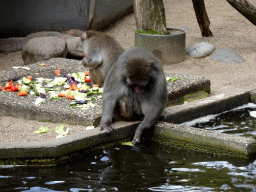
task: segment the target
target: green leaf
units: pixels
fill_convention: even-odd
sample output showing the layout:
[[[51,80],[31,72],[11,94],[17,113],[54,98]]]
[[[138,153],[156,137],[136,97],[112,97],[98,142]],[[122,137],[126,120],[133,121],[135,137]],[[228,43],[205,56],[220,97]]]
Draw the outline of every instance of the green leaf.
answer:
[[[132,142],[123,142],[122,145],[133,146],[134,146]]]
[[[65,129],[67,130],[65,131],[64,132],[65,124],[63,124],[59,126],[54,129],[55,132],[60,135],[67,135],[69,130],[69,128]]]
[[[183,79],[184,79],[186,78],[181,78],[173,77],[169,77],[168,81],[173,81],[171,82]]]
[[[45,127],[41,126],[38,130],[34,132],[35,134],[40,133],[38,134],[49,132],[50,131],[49,127]]]

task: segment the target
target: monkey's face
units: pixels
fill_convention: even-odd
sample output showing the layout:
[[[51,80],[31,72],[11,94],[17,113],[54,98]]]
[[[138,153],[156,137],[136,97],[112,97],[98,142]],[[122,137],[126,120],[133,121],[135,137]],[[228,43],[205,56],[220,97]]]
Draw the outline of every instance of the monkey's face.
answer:
[[[151,64],[142,59],[133,59],[128,61],[126,65],[126,85],[130,88],[134,90],[135,92],[140,93],[144,92],[148,84],[150,79],[151,65]]]

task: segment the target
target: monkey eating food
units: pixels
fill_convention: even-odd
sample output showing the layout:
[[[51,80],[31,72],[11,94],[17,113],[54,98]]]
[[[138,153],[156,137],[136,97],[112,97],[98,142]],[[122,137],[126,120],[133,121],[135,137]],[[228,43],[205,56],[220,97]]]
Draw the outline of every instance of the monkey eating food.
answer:
[[[112,67],[107,75],[104,83],[103,104],[103,110],[100,125],[101,130],[105,130],[108,135],[113,130],[112,123],[113,112],[116,106],[120,106],[121,115],[128,119],[134,116],[139,115],[137,116],[144,115],[143,119],[136,131],[133,140],[133,144],[137,144],[141,142],[143,130],[152,128],[162,115],[168,99],[167,92],[166,80],[161,63],[159,61],[153,54],[137,47],[131,47],[131,48],[123,52]]]
[[[85,55],[82,61],[82,63],[84,66],[89,68],[89,73],[93,84],[97,84],[101,87],[102,87],[106,75],[110,69],[111,67],[122,53],[123,53],[124,49],[123,48],[117,40],[110,36],[104,33],[93,31],[88,31],[83,33],[81,38],[82,42],[82,48]]]

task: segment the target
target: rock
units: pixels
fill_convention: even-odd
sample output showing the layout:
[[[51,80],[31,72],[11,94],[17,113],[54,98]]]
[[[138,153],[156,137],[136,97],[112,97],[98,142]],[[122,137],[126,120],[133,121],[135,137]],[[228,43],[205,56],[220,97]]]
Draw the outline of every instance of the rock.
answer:
[[[77,29],[71,29],[67,31],[62,32],[65,34],[70,35],[76,37],[81,37],[83,32],[84,32],[84,31]]]
[[[41,61],[50,59],[56,57],[66,57],[67,53],[67,42],[64,40],[60,38],[56,37],[38,37],[36,38],[30,39],[24,46],[22,50],[22,58],[24,62],[25,65],[38,62]]]
[[[66,40],[67,44],[67,49],[68,53],[74,56],[80,57],[84,57],[85,54],[83,50],[82,44],[81,37],[72,37],[74,38],[70,38]]]
[[[29,40],[28,38],[20,37],[14,37],[12,38],[0,39],[0,52],[13,52],[20,51],[22,48]]]
[[[192,57],[198,58],[205,57],[212,53],[214,51],[215,47],[211,44],[207,42],[200,42],[198,43],[197,43],[193,45],[192,45],[186,49],[186,54],[187,54]]]
[[[217,48],[211,56],[210,59],[214,61],[229,63],[242,63],[246,61],[243,57],[234,51],[233,49],[229,48],[219,48],[218,50]]]
[[[57,37],[61,38],[65,40],[69,38],[71,38],[74,36],[69,35],[54,31],[42,31],[38,32],[32,33],[26,36],[26,38],[30,38],[31,40],[31,38],[40,37],[48,37],[50,36]]]

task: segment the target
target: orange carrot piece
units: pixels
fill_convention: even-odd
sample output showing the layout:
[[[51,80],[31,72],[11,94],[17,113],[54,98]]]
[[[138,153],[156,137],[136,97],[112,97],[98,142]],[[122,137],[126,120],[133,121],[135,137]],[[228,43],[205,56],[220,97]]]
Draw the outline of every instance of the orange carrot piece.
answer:
[[[27,80],[28,79],[32,81],[33,77],[31,76],[27,76]]]
[[[55,74],[58,75],[60,74],[60,70],[55,70]]]
[[[99,87],[99,85],[98,84],[94,84],[94,85],[91,86],[93,87]]]
[[[73,100],[74,99],[74,95],[66,95],[67,99],[69,99]]]
[[[73,83],[73,84],[70,85],[69,90],[77,90],[78,89],[77,85]]]
[[[0,91],[4,90],[3,89],[1,85],[0,86]]]
[[[26,92],[18,92],[18,96],[25,96],[29,93]]]
[[[85,71],[85,76],[89,76],[89,71]]]
[[[58,93],[58,97],[65,97],[67,96],[63,93]]]

